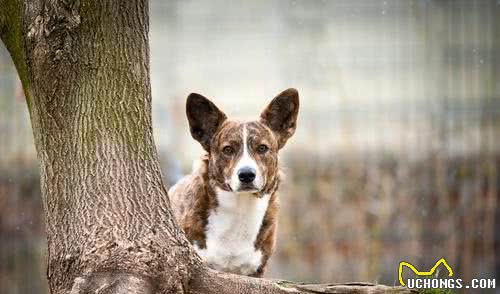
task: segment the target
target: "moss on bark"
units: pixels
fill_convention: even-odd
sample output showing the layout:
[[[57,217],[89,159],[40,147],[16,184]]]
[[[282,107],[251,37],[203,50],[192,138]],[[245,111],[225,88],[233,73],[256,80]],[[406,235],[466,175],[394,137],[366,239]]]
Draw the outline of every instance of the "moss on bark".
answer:
[[[2,7],[0,14],[0,37],[5,45],[11,56],[23,86],[28,107],[31,114],[31,92],[29,87],[28,78],[26,59],[22,34],[23,30],[22,7],[19,2],[19,0],[0,0],[0,7]]]

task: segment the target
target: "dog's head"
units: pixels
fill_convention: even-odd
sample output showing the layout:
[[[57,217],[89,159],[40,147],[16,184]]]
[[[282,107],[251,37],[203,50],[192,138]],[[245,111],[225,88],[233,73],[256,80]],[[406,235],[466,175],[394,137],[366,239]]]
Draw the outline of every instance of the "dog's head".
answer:
[[[298,92],[294,89],[287,89],[274,98],[261,114],[259,119],[255,121],[243,122],[230,119],[209,100],[201,95],[193,93],[189,95],[187,99],[186,110],[192,136],[197,140],[208,153],[209,157],[209,175],[221,189],[238,193],[249,192],[259,195],[273,186],[278,174],[278,152],[295,132],[299,106],[299,99]]]

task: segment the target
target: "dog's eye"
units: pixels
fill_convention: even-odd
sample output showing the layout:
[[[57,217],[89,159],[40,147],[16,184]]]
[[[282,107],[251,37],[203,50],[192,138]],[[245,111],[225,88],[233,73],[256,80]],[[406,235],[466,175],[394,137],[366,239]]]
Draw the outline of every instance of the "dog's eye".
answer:
[[[222,150],[222,152],[226,155],[232,155],[234,153],[234,149],[230,146],[225,146]]]
[[[257,147],[257,151],[259,154],[263,154],[267,152],[269,149],[269,147],[263,144],[262,144]]]

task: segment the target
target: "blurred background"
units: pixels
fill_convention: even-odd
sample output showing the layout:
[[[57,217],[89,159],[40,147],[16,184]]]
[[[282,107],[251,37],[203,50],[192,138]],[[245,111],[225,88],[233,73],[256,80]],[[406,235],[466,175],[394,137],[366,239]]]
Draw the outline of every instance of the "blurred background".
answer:
[[[191,92],[204,93],[231,117],[255,118],[275,94],[289,87],[296,87],[302,96],[298,130],[282,152],[281,162],[287,176],[282,188],[278,246],[266,277],[317,282],[372,281],[391,285],[398,284],[397,270],[400,260],[408,261],[421,270],[428,270],[443,256],[459,278],[500,278],[500,1],[281,1],[277,0],[231,1],[170,1],[152,0],[150,32],[154,130],[166,183],[170,185],[190,170],[192,161],[201,155],[203,149],[190,137],[184,110],[185,97]],[[37,162],[27,108],[15,69],[4,47],[0,45],[0,293],[45,293],[45,241]]]

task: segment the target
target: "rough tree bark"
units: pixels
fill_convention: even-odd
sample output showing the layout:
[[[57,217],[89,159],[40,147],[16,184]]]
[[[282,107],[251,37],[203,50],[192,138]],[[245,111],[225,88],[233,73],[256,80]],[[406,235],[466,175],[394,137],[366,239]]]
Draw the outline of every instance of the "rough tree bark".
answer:
[[[110,0],[0,0],[0,36],[10,53],[22,82],[29,110],[40,165],[43,203],[45,212],[48,243],[48,263],[47,274],[51,293],[317,293],[406,292],[401,288],[360,284],[342,285],[299,285],[294,283],[251,278],[216,272],[207,268],[194,252],[173,218],[166,191],[162,183],[156,150],[152,135],[148,32],[149,24],[147,0],[114,1]]]

